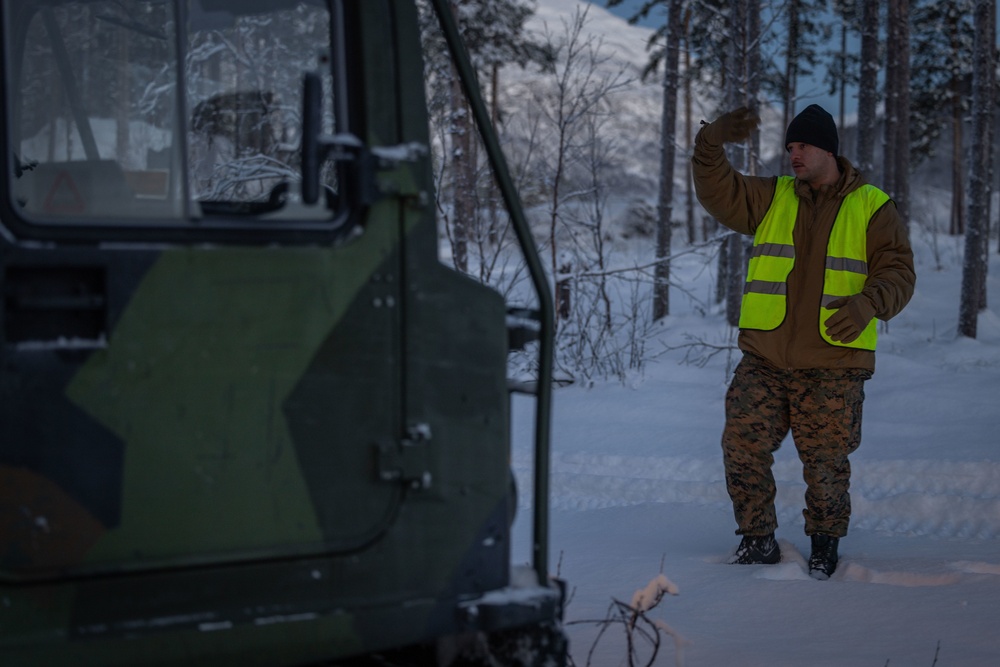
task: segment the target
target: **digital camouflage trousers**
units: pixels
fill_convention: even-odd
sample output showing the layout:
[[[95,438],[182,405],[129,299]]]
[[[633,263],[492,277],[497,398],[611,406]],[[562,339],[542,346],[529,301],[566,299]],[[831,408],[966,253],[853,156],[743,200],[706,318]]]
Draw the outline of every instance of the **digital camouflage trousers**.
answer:
[[[726,420],[722,441],[727,488],[732,501],[739,535],[765,535],[774,532],[778,526],[775,508],[776,487],[772,472],[773,456],[790,430],[801,462],[806,485],[804,517],[806,535],[825,534],[841,537],[847,534],[851,510],[849,489],[851,468],[848,457],[860,446],[864,381],[872,376],[866,369],[824,369],[780,370],[747,353],[736,368],[725,402]]]

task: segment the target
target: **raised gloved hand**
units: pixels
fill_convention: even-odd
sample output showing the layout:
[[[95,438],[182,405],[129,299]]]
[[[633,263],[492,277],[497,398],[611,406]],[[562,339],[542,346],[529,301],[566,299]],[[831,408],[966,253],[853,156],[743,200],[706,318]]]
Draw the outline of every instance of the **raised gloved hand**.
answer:
[[[724,114],[708,125],[702,130],[705,140],[715,145],[745,141],[760,125],[760,117],[748,108],[744,106]]]
[[[870,299],[860,293],[852,296],[838,298],[828,304],[827,308],[837,311],[825,320],[826,333],[832,340],[844,343],[850,343],[857,339],[875,316],[875,308]]]

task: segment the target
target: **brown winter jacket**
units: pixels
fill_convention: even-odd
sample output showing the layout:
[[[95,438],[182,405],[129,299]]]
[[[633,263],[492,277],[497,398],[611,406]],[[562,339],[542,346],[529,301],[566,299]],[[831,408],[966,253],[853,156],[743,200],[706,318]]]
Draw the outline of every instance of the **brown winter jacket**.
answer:
[[[837,184],[813,191],[807,183],[796,179],[795,191],[799,198],[798,213],[794,228],[795,262],[787,281],[787,313],[785,321],[774,330],[768,331],[742,329],[739,336],[739,347],[766,360],[778,368],[789,369],[819,368],[862,368],[874,371],[875,352],[831,345],[821,338],[818,324],[828,238],[844,196],[865,183],[861,174],[844,157],[837,157],[841,175]],[[778,178],[745,176],[731,167],[722,146],[708,143],[704,130],[697,135],[692,162],[696,194],[706,210],[729,229],[752,236],[769,208]],[[887,320],[899,313],[913,295],[915,281],[913,259],[907,231],[899,216],[894,202],[890,201],[875,213],[869,224],[867,235],[868,272],[863,292],[874,304],[877,319]]]

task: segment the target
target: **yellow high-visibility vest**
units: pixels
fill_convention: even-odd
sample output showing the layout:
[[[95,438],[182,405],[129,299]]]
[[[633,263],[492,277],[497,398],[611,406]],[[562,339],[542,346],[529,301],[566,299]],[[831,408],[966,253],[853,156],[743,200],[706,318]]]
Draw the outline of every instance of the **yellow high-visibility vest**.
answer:
[[[756,231],[742,302],[739,326],[744,329],[773,330],[784,321],[787,310],[787,280],[795,261],[793,231],[798,209],[798,198],[794,192],[794,177],[779,177],[772,203]],[[824,278],[824,289],[818,320],[821,337],[832,345],[871,350],[876,348],[877,332],[875,320],[871,321],[859,338],[847,344],[830,339],[825,332],[824,322],[834,311],[825,306],[835,299],[861,293],[867,276],[867,227],[872,217],[889,199],[888,195],[872,185],[863,185],[845,197],[834,223],[828,244]]]

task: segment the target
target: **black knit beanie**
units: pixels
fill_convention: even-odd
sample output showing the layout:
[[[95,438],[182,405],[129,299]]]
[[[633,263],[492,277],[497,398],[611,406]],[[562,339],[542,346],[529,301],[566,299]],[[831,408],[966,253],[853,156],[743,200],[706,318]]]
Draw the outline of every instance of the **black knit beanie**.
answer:
[[[812,104],[802,111],[790,122],[785,135],[785,147],[792,143],[801,142],[815,146],[838,156],[839,142],[837,128],[831,114],[818,105]]]

